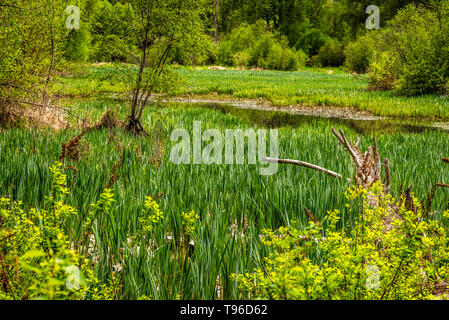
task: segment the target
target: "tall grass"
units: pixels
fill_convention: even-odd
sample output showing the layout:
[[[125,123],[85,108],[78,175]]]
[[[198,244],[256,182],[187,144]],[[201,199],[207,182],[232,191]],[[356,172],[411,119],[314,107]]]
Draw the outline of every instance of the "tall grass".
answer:
[[[114,140],[108,130],[94,130],[82,138],[87,144],[85,153],[80,161],[65,160],[64,166],[73,165],[79,170],[75,178],[73,170],[67,170],[69,187],[73,184],[72,194],[69,200],[79,211],[80,215],[71,219],[67,226],[76,242],[80,236],[84,216],[108,183],[113,166],[123,157],[122,164],[116,172],[121,177],[113,186],[116,201],[110,216],[102,218],[105,224],[99,224],[95,230],[96,239],[104,247],[95,268],[100,279],[110,278],[110,264],[122,267],[120,275],[124,285],[120,298],[135,298],[145,295],[157,299],[217,299],[219,289],[225,299],[240,299],[235,282],[230,280],[229,274],[249,272],[259,265],[267,253],[258,239],[263,228],[276,228],[296,220],[301,225],[308,223],[303,207],[307,208],[320,220],[325,218],[327,210],[344,209],[344,192],[350,185],[345,179],[341,181],[301,167],[281,166],[274,176],[259,176],[258,165],[176,165],[168,162],[171,145],[169,134],[174,128],[184,128],[192,133],[192,121],[202,121],[203,130],[209,128],[226,129],[255,127],[254,123],[247,119],[209,109],[173,105],[164,107],[151,105],[145,112],[143,119],[149,134],[149,138],[136,138],[117,130],[116,135],[122,146]],[[61,143],[67,141],[79,132],[72,131],[57,132],[40,130],[11,129],[0,133],[0,193],[22,201],[28,206],[42,206],[50,186],[48,168],[61,154]],[[420,134],[410,133],[376,134],[382,158],[389,157],[391,164],[393,193],[397,196],[401,185],[407,186],[413,182],[415,194],[424,199],[434,182],[449,182],[449,170],[440,158],[449,156],[448,133],[436,131],[426,131]],[[348,154],[337,144],[330,130],[334,124],[329,120],[312,120],[297,127],[288,126],[279,128],[280,157],[308,161],[351,177],[352,170]],[[166,217],[155,230],[154,237],[159,249],[149,254],[145,249],[150,243],[139,242],[140,250],[130,244],[130,239],[138,230],[145,197],[150,194],[156,197],[164,192],[158,201]],[[190,256],[181,250],[174,250],[174,243],[180,239],[182,232],[181,213],[193,210],[200,216]],[[103,102],[84,102],[75,106],[83,112],[92,111],[94,119],[110,104]],[[447,206],[448,195],[446,190],[438,190],[433,205],[436,219]],[[164,153],[160,166],[154,163],[156,143],[162,142]],[[362,150],[372,144],[371,137],[365,134],[361,139]],[[338,123],[350,138],[355,138],[356,132]],[[123,117],[125,109],[119,102],[115,107]],[[352,220],[350,216],[343,214],[343,219]],[[172,241],[166,235],[173,235]]]
[[[179,95],[184,94],[207,95],[211,93],[217,93],[221,95],[231,95],[236,98],[244,98],[265,99],[276,106],[305,105],[320,105],[338,107],[348,107],[371,112],[375,115],[386,116],[442,119],[449,120],[449,101],[447,97],[432,95],[428,95],[416,97],[408,97],[400,96],[392,91],[379,92],[373,91],[367,91],[368,79],[366,75],[354,76],[350,74],[339,72],[329,74],[320,70],[306,70],[299,72],[265,71],[251,71],[229,70],[224,71],[210,70],[195,70],[179,69],[178,71],[185,80],[182,85],[174,94]]]
[[[343,108],[347,107],[369,112],[375,115],[405,118],[425,118],[437,120],[449,120],[449,101],[446,96],[428,95],[413,97],[400,96],[393,91],[367,91],[368,79],[367,75],[354,76],[334,68],[330,74],[327,69],[315,69],[309,68],[296,72],[272,71],[217,70],[193,69],[179,67],[174,70],[181,77],[176,90],[167,93],[171,95],[207,95],[211,94],[228,95],[238,98],[264,99],[276,106],[284,106],[299,105],[312,106],[316,105]],[[55,92],[63,96],[126,95],[130,87],[130,74],[133,69],[127,65],[116,65],[108,64],[102,65],[76,64],[71,66],[69,74],[56,79]]]

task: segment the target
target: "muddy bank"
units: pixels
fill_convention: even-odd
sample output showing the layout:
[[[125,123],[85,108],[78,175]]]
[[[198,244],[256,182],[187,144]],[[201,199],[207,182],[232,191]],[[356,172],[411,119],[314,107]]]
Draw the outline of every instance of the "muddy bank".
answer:
[[[343,124],[352,128],[359,133],[402,132],[422,132],[426,130],[442,130],[449,131],[449,122],[436,122],[427,120],[411,119],[403,119],[391,117],[375,116],[368,112],[359,110],[354,108],[339,108],[328,106],[303,106],[299,105],[283,107],[277,107],[264,100],[248,99],[236,99],[232,97],[201,97],[196,96],[192,97],[177,97],[166,99],[163,98],[159,101],[165,103],[178,103],[187,104],[193,106],[216,109],[224,113],[231,114],[248,119],[258,126],[273,127],[292,126],[296,126],[302,123],[322,119],[327,119],[335,123]]]
[[[220,104],[225,104],[234,106],[239,108],[260,110],[285,112],[293,114],[319,117],[324,118],[336,118],[352,120],[378,120],[387,119],[387,117],[377,116],[373,115],[369,112],[360,110],[355,108],[338,108],[330,106],[320,106],[316,105],[312,106],[297,105],[291,106],[273,106],[265,100],[259,99],[237,99],[230,97],[217,96],[217,98],[210,97],[204,98],[196,96],[192,97],[177,97],[161,100],[161,102],[195,103]]]

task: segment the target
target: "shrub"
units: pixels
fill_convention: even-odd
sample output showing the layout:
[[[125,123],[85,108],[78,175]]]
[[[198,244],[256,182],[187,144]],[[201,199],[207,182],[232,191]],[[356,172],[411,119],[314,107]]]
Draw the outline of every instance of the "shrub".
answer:
[[[92,17],[91,27],[92,43],[92,50],[90,60],[97,61],[126,61],[130,53],[135,51],[133,45],[127,40],[132,32],[132,26],[130,22],[133,21],[133,11],[130,5],[118,2],[113,5],[108,1],[100,1]]]
[[[235,66],[238,67],[247,67],[251,58],[250,53],[244,50],[236,53],[232,55],[234,67]]]
[[[91,36],[87,24],[81,26],[79,30],[71,30],[69,33],[65,42],[65,55],[68,60],[80,62],[85,62],[89,59],[90,53],[90,48]]]
[[[345,68],[351,72],[364,73],[368,72],[369,67],[374,51],[375,41],[374,36],[377,34],[374,32],[370,32],[359,38],[355,41],[348,44],[344,50],[345,60]]]
[[[270,48],[264,62],[264,68],[270,69],[283,70],[298,70],[298,68],[305,65],[306,61],[306,57],[305,53],[301,50],[297,52],[293,49],[289,48],[286,40],[282,39],[281,43],[274,43]]]
[[[446,84],[449,78],[449,35],[448,31],[449,23],[449,1],[442,1],[438,8],[410,5],[402,10],[390,21],[386,30],[382,34],[381,42],[385,45],[381,48],[377,48],[370,67],[372,71],[371,83],[373,87],[386,88],[378,83],[391,83],[392,77],[396,78],[396,86],[402,94],[412,95],[443,92],[446,88]],[[392,59],[394,63],[387,61]]]
[[[391,196],[382,193],[382,187],[378,182],[368,190],[353,187],[347,194],[347,199],[361,201],[360,211],[352,213],[355,218],[352,229],[345,226],[340,219],[340,212],[336,210],[328,213],[325,222],[312,222],[303,230],[293,227],[283,227],[275,231],[265,229],[260,241],[273,250],[269,257],[265,260],[264,267],[249,274],[233,275],[240,287],[250,298],[277,299],[417,299],[435,298],[441,292],[441,287],[449,278],[449,263],[448,231],[437,221],[424,218],[423,212],[418,201],[414,199],[415,212],[407,209],[403,201],[394,201]],[[399,208],[397,213],[391,213],[394,207]],[[449,218],[449,211],[443,215]],[[322,227],[326,222],[327,228]]]
[[[218,61],[223,65],[261,67],[266,69],[287,70],[296,70],[300,67],[305,65],[307,57],[303,51],[299,51],[289,48],[287,39],[267,30],[265,22],[261,20],[251,26],[246,24],[235,29],[229,34],[225,40],[220,43],[217,55]]]
[[[217,59],[217,45],[215,44],[210,36],[204,34],[195,35],[195,41],[189,38],[185,38],[180,40],[175,43],[170,53],[170,58],[171,62],[177,63],[181,65],[194,66],[198,65],[211,64],[215,63]]]
[[[47,208],[38,210],[33,208],[25,211],[20,201],[13,203],[7,198],[0,198],[0,258],[2,265],[0,272],[0,278],[3,284],[0,288],[0,299],[113,299],[113,290],[111,286],[99,282],[95,275],[89,262],[72,249],[70,241],[64,230],[64,223],[73,216],[78,214],[74,208],[64,203],[69,193],[66,183],[66,177],[61,171],[62,163],[57,163],[50,168],[52,175],[52,181],[51,194],[46,197]],[[106,189],[105,194],[111,200],[111,196]]]
[[[313,25],[309,20],[310,19],[306,19],[302,22],[299,22],[296,28],[297,39],[294,45],[295,49],[300,49],[307,53],[310,57],[318,54],[319,50],[325,43],[329,41],[329,36],[320,29]]]
[[[342,65],[344,61],[343,45],[339,42],[335,40],[332,40],[325,43],[319,50],[317,58],[320,62],[322,66],[330,66],[337,67]]]
[[[400,64],[399,59],[397,56],[389,54],[388,52],[376,52],[373,56],[373,60],[370,66],[370,73],[369,90],[390,90],[398,87],[398,82],[400,70]]]
[[[322,67],[322,64],[318,55],[313,55],[315,56],[312,56],[308,63],[309,66],[311,67],[318,68]]]
[[[423,61],[422,63],[403,65],[402,73],[399,86],[404,94],[409,95],[419,95],[429,93],[444,93],[446,89],[445,85],[448,78],[444,69],[440,68],[434,68],[437,62],[427,61]]]

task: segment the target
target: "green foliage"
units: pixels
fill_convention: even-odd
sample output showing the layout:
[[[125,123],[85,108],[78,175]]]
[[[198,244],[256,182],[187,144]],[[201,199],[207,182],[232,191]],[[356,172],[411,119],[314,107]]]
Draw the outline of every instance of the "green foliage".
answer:
[[[67,30],[64,25],[65,17],[65,7],[68,1],[62,0],[46,0],[42,1],[18,0],[1,6],[0,11],[2,18],[0,30],[0,46],[1,50],[0,59],[0,96],[4,99],[15,99],[25,96],[35,97],[39,92],[35,91],[45,90],[53,73],[64,65],[62,45]]]
[[[80,23],[83,26],[78,30],[71,30],[65,42],[65,56],[68,60],[72,61],[85,62],[89,60],[90,54],[90,44],[91,38],[89,30],[85,25]]]
[[[323,45],[320,49],[317,56],[317,60],[321,63],[322,66],[330,66],[337,67],[342,65],[344,61],[343,45],[339,42],[335,40],[330,40]]]
[[[91,30],[89,22],[90,22],[90,11],[92,11],[91,7],[94,3],[90,0],[78,0],[74,1],[70,1],[70,5],[76,5],[80,11],[80,15],[79,28],[70,30],[68,32],[64,39],[63,49],[65,58],[71,61],[84,62],[88,61],[91,53]]]
[[[300,50],[299,51],[289,48],[287,39],[279,35],[268,30],[264,21],[260,20],[252,25],[244,25],[235,29],[220,43],[217,55],[219,63],[240,67],[257,67],[269,69],[284,70],[296,70],[305,65],[306,60],[306,56],[304,52]]]
[[[377,35],[380,33],[376,32],[369,32],[358,38],[356,41],[355,41],[348,44],[344,50],[345,60],[345,68],[351,72],[364,73],[368,72],[369,66],[374,53],[375,46],[378,42]]]
[[[396,202],[388,195],[382,194],[382,185],[376,184],[369,190],[354,187],[346,194],[349,200],[360,198],[363,204],[358,211],[350,213],[356,217],[352,227],[341,222],[339,210],[328,212],[326,218],[320,223],[312,222],[303,230],[293,227],[281,227],[276,231],[264,230],[261,240],[264,245],[271,247],[273,251],[263,263],[264,267],[249,273],[233,276],[240,284],[240,288],[252,298],[271,299],[340,299],[348,300],[381,299],[435,299],[434,293],[439,294],[439,286],[449,279],[449,270],[448,231],[437,221],[424,218],[423,212],[418,201],[413,199],[418,209],[416,213],[405,209],[404,201]],[[399,208],[398,214],[392,212],[395,207]]]
[[[196,225],[199,218],[199,217],[193,210],[187,213],[183,212],[181,214],[182,220],[182,224],[184,231],[185,235],[190,236],[192,236],[195,230]]]
[[[303,51],[309,56],[316,55],[323,44],[331,38],[342,40],[349,36],[351,31],[346,20],[346,13],[353,8],[348,4],[344,4],[340,1],[310,0],[297,1],[285,0],[264,0],[260,1],[252,0],[233,1],[229,0],[220,1],[218,25],[218,30],[224,34],[228,34],[243,24],[253,24],[262,18],[265,25],[273,31],[278,32],[287,38],[290,46]],[[210,19],[213,21],[213,17],[211,13]]]
[[[126,130],[136,135],[146,134],[141,122],[142,115],[149,99],[153,92],[166,89],[176,82],[174,74],[169,66],[171,51],[176,43],[190,43],[192,49],[201,41],[204,28],[201,18],[203,1],[193,0],[146,0],[137,2],[130,2],[136,17],[132,21],[133,33],[129,38],[138,47],[140,52],[133,57],[137,73],[129,80],[133,85],[132,99],[126,126]]]
[[[145,216],[139,219],[139,222],[144,231],[147,232],[152,230],[154,224],[159,224],[160,220],[164,218],[163,213],[160,209],[159,206],[156,201],[155,201],[150,197],[152,196],[147,196],[145,200],[145,208],[146,210],[144,212]]]
[[[446,84],[449,78],[449,57],[448,53],[449,43],[449,1],[432,2],[428,7],[411,5],[400,11],[390,22],[387,29],[382,34],[382,41],[385,45],[374,55],[372,63],[373,75],[371,83],[372,87],[380,89],[398,88],[400,92],[409,95],[416,95],[432,93],[443,93],[446,89]],[[387,83],[392,85],[383,85]]]
[[[251,57],[250,53],[246,50],[242,50],[237,52],[232,55],[233,64],[234,66],[243,67],[248,67]]]
[[[388,52],[375,52],[373,56],[373,60],[370,65],[370,75],[369,88],[380,90],[390,90],[398,87],[398,81],[400,69],[400,62],[397,56],[392,55]]]
[[[279,70],[297,70],[301,67],[305,66],[307,59],[306,54],[302,50],[296,51],[288,47],[287,39],[281,39],[280,43],[276,43],[272,45],[264,62],[264,67],[268,69]]]
[[[135,69],[127,65],[114,64],[110,63],[100,65],[82,64],[79,63],[75,64],[71,64],[68,70],[70,77],[59,77],[55,79],[52,90],[62,96],[91,96],[109,94],[123,94],[128,93],[131,85],[129,80],[135,73]]]
[[[210,36],[203,32],[197,32],[192,35],[194,39],[188,37],[182,38],[174,44],[173,48],[170,53],[170,61],[181,65],[190,66],[195,66],[208,64],[212,64],[216,61],[217,57],[216,57],[218,48]]]
[[[101,0],[96,5],[91,18],[90,27],[92,38],[92,44],[90,60],[95,61],[127,61],[131,55],[136,50],[133,44],[129,37],[134,33],[132,27],[134,16],[134,12],[132,6],[128,3],[117,2],[114,4],[106,0]]]
[[[0,259],[2,267],[0,271],[2,282],[0,293],[1,299],[107,299],[112,298],[112,287],[105,284],[100,284],[92,271],[88,260],[84,259],[72,248],[73,244],[65,230],[65,222],[78,215],[76,209],[64,203],[69,191],[66,185],[66,177],[61,170],[61,163],[56,163],[50,169],[52,176],[51,195],[46,198],[47,209],[34,209],[24,210],[21,200],[13,203],[7,198],[0,198]]]

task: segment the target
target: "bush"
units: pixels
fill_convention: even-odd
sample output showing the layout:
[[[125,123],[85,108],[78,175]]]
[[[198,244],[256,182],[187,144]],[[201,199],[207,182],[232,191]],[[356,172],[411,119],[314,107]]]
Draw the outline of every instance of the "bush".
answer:
[[[212,64],[216,62],[217,58],[217,45],[215,44],[210,36],[204,34],[195,35],[195,42],[190,38],[184,38],[176,42],[171,50],[170,55],[170,61],[182,65],[190,66],[194,66],[208,64]]]
[[[219,46],[217,56],[219,63],[232,66],[257,67],[279,70],[296,70],[306,64],[307,57],[303,51],[299,51],[289,48],[287,39],[267,30],[265,22],[261,20],[252,25],[245,24],[233,30]]]
[[[78,214],[74,208],[65,204],[65,200],[70,193],[66,185],[66,177],[61,170],[62,163],[57,163],[50,168],[53,178],[52,182],[51,195],[46,197],[46,208],[24,210],[20,201],[13,203],[7,198],[0,198],[0,253],[2,265],[0,276],[3,284],[0,288],[0,300],[35,299],[113,299],[113,289],[110,285],[100,284],[93,271],[94,266],[72,249],[69,237],[65,234],[64,223],[69,219]],[[113,201],[109,189],[101,196],[109,201]],[[103,206],[99,213],[106,214],[107,208]]]
[[[446,84],[449,78],[449,1],[441,1],[441,6],[437,8],[410,5],[402,10],[390,21],[387,29],[381,33],[381,42],[384,46],[375,50],[377,52],[373,57],[370,68],[372,72],[370,84],[374,87],[381,89],[396,87],[402,94],[411,95],[434,93],[443,93],[446,89]],[[394,86],[386,85],[395,82]]]
[[[313,55],[315,56],[312,56],[310,60],[308,62],[308,66],[315,68],[319,68],[322,67],[322,64],[318,55]]]
[[[324,44],[330,40],[329,36],[319,28],[318,28],[308,20],[310,19],[306,19],[302,22],[298,22],[296,29],[297,40],[294,46],[297,49],[301,49],[310,56],[318,55],[319,50]]]
[[[370,63],[373,56],[375,43],[375,35],[378,34],[374,32],[370,32],[359,38],[355,41],[348,44],[344,51],[345,59],[345,63],[344,65],[347,70],[351,72],[364,73],[368,73]]]
[[[328,212],[325,222],[312,222],[303,230],[293,227],[283,227],[275,231],[265,229],[260,241],[272,249],[271,255],[263,262],[264,267],[252,273],[233,275],[243,292],[253,299],[293,299],[298,300],[321,299],[368,300],[397,299],[433,299],[441,296],[441,288],[449,279],[449,233],[438,220],[426,219],[418,201],[413,199],[416,210],[412,212],[406,208],[405,201],[396,201],[389,195],[382,194],[382,185],[378,182],[368,190],[354,187],[347,191],[348,201],[361,201],[360,211],[351,213],[355,219],[352,227],[347,228],[340,219],[340,211]],[[392,214],[392,208],[396,207],[398,211]],[[449,211],[442,215],[448,219]]]
[[[317,58],[322,66],[326,66],[337,67],[342,65],[344,61],[343,45],[339,42],[335,40],[332,40],[325,43],[320,49],[318,53]]]
[[[283,70],[297,70],[306,64],[307,56],[302,50],[296,51],[288,47],[288,43],[285,39],[281,39],[280,43],[274,43],[270,48],[264,62],[264,68],[268,69]]]
[[[99,2],[92,19],[91,25],[92,45],[92,51],[90,56],[90,60],[95,61],[127,61],[130,52],[134,52],[136,48],[127,40],[132,33],[132,27],[131,23],[134,14],[130,5],[118,2],[113,5],[108,1],[103,1]]]
[[[69,33],[65,42],[65,49],[64,47],[65,57],[69,60],[79,62],[85,62],[89,59],[90,53],[90,48],[91,36],[87,24],[82,24],[79,30],[71,30]]]
[[[412,64],[403,66],[401,78],[399,84],[399,86],[402,92],[407,95],[418,95],[430,93],[444,93],[446,89],[445,85],[448,77],[444,69],[439,68],[435,68],[436,60],[435,62],[429,61],[423,61],[422,63]]]

